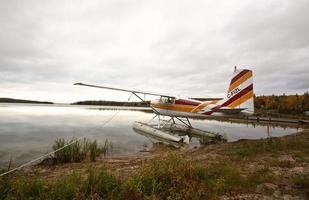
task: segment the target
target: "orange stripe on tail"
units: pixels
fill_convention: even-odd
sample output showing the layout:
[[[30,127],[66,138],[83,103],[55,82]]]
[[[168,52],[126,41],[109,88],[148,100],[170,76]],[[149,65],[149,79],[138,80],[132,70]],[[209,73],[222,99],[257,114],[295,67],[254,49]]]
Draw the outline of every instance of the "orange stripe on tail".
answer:
[[[248,71],[245,73],[236,80],[233,83],[231,80],[231,83],[229,87],[228,92],[230,92],[241,84],[248,80],[248,79],[252,78],[252,71]]]

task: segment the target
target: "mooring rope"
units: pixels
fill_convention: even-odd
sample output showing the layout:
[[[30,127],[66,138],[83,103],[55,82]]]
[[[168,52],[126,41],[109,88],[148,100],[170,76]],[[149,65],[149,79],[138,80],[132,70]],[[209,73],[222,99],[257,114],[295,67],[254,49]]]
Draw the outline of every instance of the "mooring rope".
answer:
[[[83,137],[78,138],[75,140],[65,145],[64,146],[53,151],[41,156],[37,158],[27,162],[15,168],[5,172],[1,174],[0,173],[0,177],[18,170],[22,168],[38,161],[59,151],[75,143],[84,138],[85,138],[85,136],[81,136]],[[103,123],[103,127],[113,119],[120,111],[119,109],[114,115],[109,118]]]

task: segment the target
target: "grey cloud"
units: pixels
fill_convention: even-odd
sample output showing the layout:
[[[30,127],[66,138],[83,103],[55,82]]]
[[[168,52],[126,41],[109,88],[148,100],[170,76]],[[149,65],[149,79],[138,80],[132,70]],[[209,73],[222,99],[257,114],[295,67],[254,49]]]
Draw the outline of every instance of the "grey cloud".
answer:
[[[242,45],[246,48],[254,48],[258,51],[276,51],[284,49],[298,49],[306,47],[309,45],[309,39],[307,36],[309,29],[309,21],[307,20],[308,16],[309,2],[304,0],[298,0],[294,1],[269,1],[273,3],[257,4],[246,9],[243,11],[238,13],[234,19],[230,21],[227,30],[230,34],[232,41],[234,38],[235,42],[234,45]],[[242,38],[242,40],[238,39]]]
[[[2,25],[0,35],[0,91],[16,91],[26,85],[41,84],[50,100],[56,95],[66,101],[72,83],[78,81],[139,89],[192,96],[212,96],[223,95],[227,88],[234,65],[241,67],[248,67],[254,70],[255,91],[258,95],[303,92],[308,91],[309,40],[307,36],[309,29],[308,14],[309,2],[304,0],[290,1],[236,1],[222,1],[218,2],[208,1],[144,1],[118,1],[50,1],[46,2],[36,1],[0,1],[0,21]],[[56,89],[51,87],[55,83],[66,88],[66,94],[56,94]],[[40,94],[39,88],[33,88]]]
[[[308,64],[309,58],[307,53],[309,49],[309,40],[307,36],[309,29],[308,15],[307,11],[309,7],[309,1],[271,1],[263,4],[261,3],[254,6],[247,7],[241,11],[237,13],[233,19],[229,21],[229,25],[225,27],[229,41],[234,51],[231,55],[243,63],[252,63],[255,74],[256,92],[259,94],[279,94],[283,92],[288,93],[303,92],[308,90],[307,78],[304,74],[308,73]]]

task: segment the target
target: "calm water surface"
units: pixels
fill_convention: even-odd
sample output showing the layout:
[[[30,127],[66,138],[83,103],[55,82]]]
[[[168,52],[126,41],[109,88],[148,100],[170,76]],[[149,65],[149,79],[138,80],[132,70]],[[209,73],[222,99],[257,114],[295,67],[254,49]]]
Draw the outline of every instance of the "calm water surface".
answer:
[[[102,143],[107,139],[113,144],[113,155],[124,155],[137,153],[145,147],[153,145],[148,138],[133,131],[132,124],[135,121],[147,121],[153,117],[152,113],[146,112],[136,108],[121,110],[110,122],[103,126],[106,121],[118,111],[113,107],[102,107],[105,109],[99,109],[103,106],[81,106],[61,105],[57,104],[53,105],[25,104],[8,104],[0,103],[0,166],[6,166],[11,157],[15,164],[20,164],[35,158],[47,152],[51,151],[54,140],[58,138],[72,139],[84,136]],[[219,133],[226,134],[229,141],[233,141],[241,139],[254,139],[266,137],[269,134],[274,137],[295,133],[297,129],[292,128],[257,126],[250,124],[241,124],[211,120],[191,120],[193,126],[201,129]]]

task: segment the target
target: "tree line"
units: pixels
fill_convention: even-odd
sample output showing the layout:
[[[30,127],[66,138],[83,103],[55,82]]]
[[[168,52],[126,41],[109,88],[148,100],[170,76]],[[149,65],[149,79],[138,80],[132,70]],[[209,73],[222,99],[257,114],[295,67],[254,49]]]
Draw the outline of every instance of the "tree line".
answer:
[[[277,96],[276,95],[266,96],[258,96],[254,98],[255,108],[262,111],[271,111],[284,114],[303,114],[307,111],[309,111],[309,93],[305,92],[304,94],[300,95],[297,94],[293,95],[285,95],[285,94]]]
[[[87,101],[79,101],[71,104],[74,105],[97,105],[114,106],[124,106],[141,107],[148,107],[150,103],[151,102],[145,101],[147,102],[125,102],[111,101],[97,100],[99,101],[89,100]]]
[[[32,103],[37,104],[53,104],[53,102],[43,101],[26,100],[22,99],[5,98],[0,98],[0,103],[30,103],[34,104]]]

